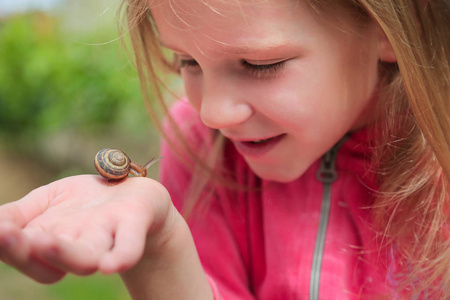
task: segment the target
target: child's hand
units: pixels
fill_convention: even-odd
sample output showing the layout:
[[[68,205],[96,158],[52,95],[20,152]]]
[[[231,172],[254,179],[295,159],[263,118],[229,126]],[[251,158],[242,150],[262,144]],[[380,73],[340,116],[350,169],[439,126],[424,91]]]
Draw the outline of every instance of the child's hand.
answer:
[[[18,201],[0,206],[0,259],[37,281],[44,283],[52,283],[58,281],[68,272],[80,275],[87,275],[99,270],[106,274],[125,271],[136,265],[143,255],[150,242],[156,247],[164,244],[170,237],[170,229],[175,213],[168,194],[162,184],[147,178],[129,178],[117,185],[110,185],[98,176],[84,175],[63,179],[37,189]]]

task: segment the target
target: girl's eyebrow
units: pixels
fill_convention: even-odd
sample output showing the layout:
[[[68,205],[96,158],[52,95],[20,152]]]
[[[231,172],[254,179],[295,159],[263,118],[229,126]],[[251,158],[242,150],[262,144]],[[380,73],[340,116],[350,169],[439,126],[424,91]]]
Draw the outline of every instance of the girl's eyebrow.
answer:
[[[172,50],[172,51],[181,53],[184,52],[180,50],[175,47],[168,44],[160,40],[158,40],[160,48],[161,47],[166,48]]]
[[[285,51],[291,49],[297,49],[301,47],[297,44],[291,42],[293,41],[259,41],[256,43],[247,45],[237,46],[229,45],[222,43],[220,44],[221,48],[221,53],[234,54],[241,55],[249,53],[268,52],[276,52],[279,50]],[[169,44],[159,39],[160,46],[171,50],[175,52],[181,53],[185,52],[176,47]]]

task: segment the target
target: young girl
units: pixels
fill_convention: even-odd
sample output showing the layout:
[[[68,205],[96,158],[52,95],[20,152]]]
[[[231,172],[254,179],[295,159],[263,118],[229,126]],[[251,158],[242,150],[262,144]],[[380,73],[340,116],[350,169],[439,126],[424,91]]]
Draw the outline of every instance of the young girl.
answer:
[[[187,97],[174,104],[162,130],[165,137],[160,183],[146,178],[130,178],[111,186],[98,176],[85,175],[67,178],[37,189],[22,199],[0,207],[0,259],[41,283],[54,283],[67,274],[120,273],[133,299],[421,299],[445,299],[450,297],[450,251],[448,225],[450,163],[449,50],[449,2],[420,0],[267,0],[263,1],[179,0],[124,0],[137,65],[142,82],[144,98],[149,99],[149,88],[160,97],[157,66],[181,73]],[[174,60],[169,59],[166,53],[174,53]]]

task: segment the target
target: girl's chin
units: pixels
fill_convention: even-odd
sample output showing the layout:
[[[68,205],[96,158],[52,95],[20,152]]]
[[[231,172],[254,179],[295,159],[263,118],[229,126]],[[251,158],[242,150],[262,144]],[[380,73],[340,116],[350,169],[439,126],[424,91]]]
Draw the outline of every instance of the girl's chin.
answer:
[[[286,183],[294,181],[304,174],[307,168],[301,168],[295,169],[291,167],[270,165],[266,165],[256,164],[248,161],[249,166],[256,175],[260,178],[264,180],[277,182],[282,183]]]

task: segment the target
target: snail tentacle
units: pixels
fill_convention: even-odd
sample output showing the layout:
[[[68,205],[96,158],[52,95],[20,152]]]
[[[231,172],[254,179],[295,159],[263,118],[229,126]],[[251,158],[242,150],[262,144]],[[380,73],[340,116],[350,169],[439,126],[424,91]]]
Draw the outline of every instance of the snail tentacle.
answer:
[[[158,158],[157,159],[153,158],[147,162],[144,166],[145,169],[147,169],[154,164],[163,158],[165,157],[163,156],[162,156]]]

